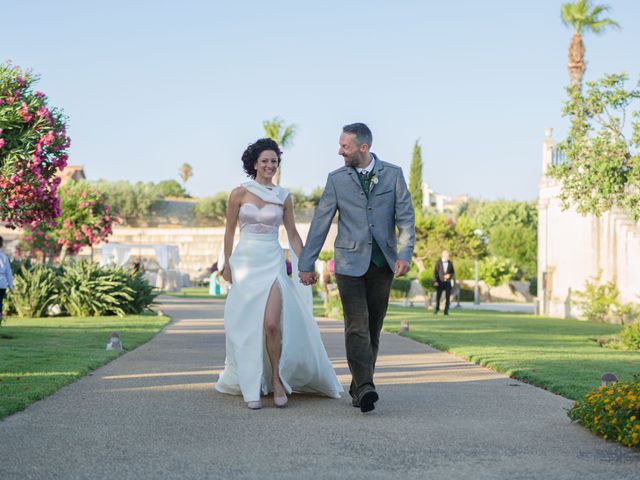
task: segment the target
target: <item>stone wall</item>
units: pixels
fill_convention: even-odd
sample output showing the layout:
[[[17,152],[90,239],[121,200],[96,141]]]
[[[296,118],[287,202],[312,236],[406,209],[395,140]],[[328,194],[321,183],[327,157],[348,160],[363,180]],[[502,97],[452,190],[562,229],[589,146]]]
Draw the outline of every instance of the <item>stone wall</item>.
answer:
[[[223,248],[224,227],[197,227],[193,228],[176,226],[172,227],[130,227],[116,226],[112,235],[109,239],[109,243],[146,244],[163,244],[178,245],[180,252],[180,270],[189,275],[193,282],[205,276],[207,271],[216,260]],[[18,240],[21,234],[21,230],[10,230],[0,226],[0,236],[3,236],[9,250],[14,241]],[[92,258],[99,262],[101,254],[101,245],[97,245],[93,250],[86,248],[79,253],[79,258]],[[332,250],[337,230],[335,223],[330,230],[325,243],[324,249]],[[298,223],[297,228],[304,242],[308,233],[310,223]],[[286,231],[281,227],[280,232],[280,241],[283,246],[288,246]],[[239,236],[236,232],[236,241]]]

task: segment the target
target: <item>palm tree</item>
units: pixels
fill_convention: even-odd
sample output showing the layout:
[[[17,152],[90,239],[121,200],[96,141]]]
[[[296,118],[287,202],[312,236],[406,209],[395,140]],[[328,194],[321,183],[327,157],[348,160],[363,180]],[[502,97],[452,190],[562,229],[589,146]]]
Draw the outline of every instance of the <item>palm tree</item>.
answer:
[[[192,166],[187,163],[184,163],[184,164],[180,166],[179,171],[180,178],[182,179],[185,190],[186,192],[186,183],[193,175],[193,170]]]
[[[591,0],[578,0],[573,2],[562,4],[561,13],[562,20],[565,25],[574,29],[574,34],[570,43],[569,52],[568,69],[572,88],[581,89],[583,77],[586,69],[586,64],[584,60],[585,50],[584,44],[582,38],[582,34],[590,31],[596,34],[602,34],[607,27],[619,27],[619,24],[610,18],[601,18],[602,14],[610,10],[610,7],[606,5],[592,5]]]
[[[265,120],[263,123],[264,130],[267,137],[277,142],[281,149],[283,150],[293,145],[293,139],[297,132],[297,125],[292,124],[285,126],[284,120],[279,117],[276,117],[271,120]],[[281,176],[281,168],[279,168],[273,180],[275,184],[279,184]]]

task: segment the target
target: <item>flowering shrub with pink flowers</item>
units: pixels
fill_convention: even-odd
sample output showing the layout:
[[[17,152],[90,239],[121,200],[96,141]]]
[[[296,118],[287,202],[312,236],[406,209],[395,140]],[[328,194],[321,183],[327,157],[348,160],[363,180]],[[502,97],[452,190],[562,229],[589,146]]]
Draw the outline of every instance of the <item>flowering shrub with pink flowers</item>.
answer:
[[[95,245],[106,240],[112,232],[112,224],[119,221],[117,213],[113,212],[106,196],[101,193],[86,181],[71,181],[60,186],[59,193],[61,201],[61,215],[56,220],[57,225],[52,225],[47,222],[40,222],[34,226],[30,225],[25,227],[25,236],[21,245],[22,251],[28,251],[32,254],[40,254],[52,257],[70,255],[76,255],[82,247]]]
[[[66,166],[70,141],[66,134],[66,118],[61,111],[49,105],[46,95],[31,88],[39,78],[29,71],[25,71],[8,63],[0,64],[0,220],[5,222],[11,227],[19,227],[29,224],[35,226],[42,222],[53,223],[55,218],[60,215],[60,200],[56,194],[60,181],[56,176],[57,172]]]

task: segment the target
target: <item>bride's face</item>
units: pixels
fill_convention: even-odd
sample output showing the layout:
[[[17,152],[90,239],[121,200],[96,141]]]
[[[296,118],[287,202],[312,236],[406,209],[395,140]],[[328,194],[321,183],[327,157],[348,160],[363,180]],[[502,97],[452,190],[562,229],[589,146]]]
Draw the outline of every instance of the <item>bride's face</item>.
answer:
[[[256,180],[271,181],[278,169],[278,158],[276,152],[271,150],[264,150],[259,156],[255,164],[256,174]]]

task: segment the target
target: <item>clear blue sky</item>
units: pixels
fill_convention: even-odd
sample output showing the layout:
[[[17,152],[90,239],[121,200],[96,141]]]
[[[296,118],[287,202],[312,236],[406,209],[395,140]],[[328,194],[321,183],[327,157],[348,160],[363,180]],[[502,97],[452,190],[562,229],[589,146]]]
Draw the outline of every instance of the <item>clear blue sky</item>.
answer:
[[[560,1],[478,0],[440,1],[193,1],[37,1],[3,2],[0,35],[0,58],[31,69],[43,76],[38,87],[70,116],[71,164],[83,164],[90,179],[160,180],[177,177],[178,165],[188,161],[196,173],[187,186],[193,195],[204,196],[229,190],[244,180],[239,159],[245,146],[262,135],[262,121],[277,115],[300,126],[295,144],[283,157],[283,184],[308,191],[324,183],[328,172],[341,165],[337,142],[342,124],[358,121],[368,122],[374,133],[373,152],[408,171],[414,140],[422,139],[425,180],[438,192],[488,198],[534,199],[537,195],[543,127],[554,127],[558,138],[567,128],[560,114],[567,79],[566,62],[571,32],[560,23]],[[620,22],[623,29],[585,38],[588,64],[587,79],[624,70],[636,81],[640,72],[637,48],[640,43],[640,3],[636,0],[610,0],[611,16]]]

